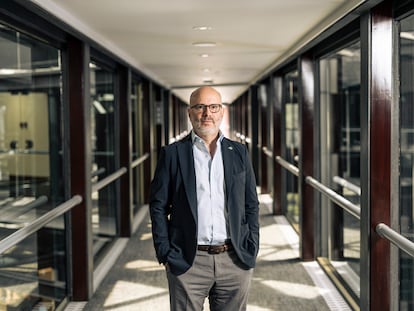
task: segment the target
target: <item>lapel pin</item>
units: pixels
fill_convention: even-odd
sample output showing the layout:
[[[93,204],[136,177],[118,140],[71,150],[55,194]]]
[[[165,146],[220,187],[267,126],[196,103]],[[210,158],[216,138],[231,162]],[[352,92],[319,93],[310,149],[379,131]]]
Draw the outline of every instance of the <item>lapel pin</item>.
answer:
[[[233,150],[233,147],[231,146],[228,147],[229,150]]]

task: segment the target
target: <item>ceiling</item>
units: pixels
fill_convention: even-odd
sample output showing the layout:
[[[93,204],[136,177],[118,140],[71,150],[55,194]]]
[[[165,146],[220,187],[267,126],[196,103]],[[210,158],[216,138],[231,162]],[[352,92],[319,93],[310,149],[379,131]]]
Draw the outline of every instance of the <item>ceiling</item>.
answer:
[[[283,61],[287,56],[301,47],[348,12],[366,1],[359,0],[186,0],[30,0],[35,4],[48,11],[72,27],[82,32],[102,46],[118,55],[128,63],[173,92],[184,101],[188,101],[189,94],[195,87],[206,84],[215,86],[222,94],[224,103],[231,103],[253,83]],[[203,43],[208,46],[198,46],[194,43]],[[205,31],[196,27],[206,27]]]

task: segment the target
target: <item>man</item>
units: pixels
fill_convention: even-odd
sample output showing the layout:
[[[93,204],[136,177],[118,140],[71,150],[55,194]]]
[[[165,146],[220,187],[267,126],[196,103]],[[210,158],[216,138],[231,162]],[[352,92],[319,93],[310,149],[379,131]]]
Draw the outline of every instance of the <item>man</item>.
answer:
[[[245,145],[224,138],[219,129],[224,114],[220,94],[214,88],[205,86],[197,89],[191,94],[188,115],[193,127],[191,133],[182,140],[161,149],[155,174],[151,184],[150,207],[154,245],[158,261],[166,266],[169,288],[171,310],[202,310],[205,298],[209,298],[210,310],[245,310],[250,282],[259,247],[258,203],[255,178]]]

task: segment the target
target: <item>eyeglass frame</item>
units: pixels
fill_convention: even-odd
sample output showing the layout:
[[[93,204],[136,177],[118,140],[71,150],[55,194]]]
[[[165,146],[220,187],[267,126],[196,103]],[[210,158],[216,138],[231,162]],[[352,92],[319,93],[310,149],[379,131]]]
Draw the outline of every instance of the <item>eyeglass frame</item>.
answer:
[[[222,108],[222,104],[212,104],[208,105],[202,104],[196,104],[189,107],[190,109],[194,109],[196,112],[200,112],[203,111],[208,108],[211,113],[218,113]],[[213,108],[213,107],[217,107],[217,109],[215,112]]]

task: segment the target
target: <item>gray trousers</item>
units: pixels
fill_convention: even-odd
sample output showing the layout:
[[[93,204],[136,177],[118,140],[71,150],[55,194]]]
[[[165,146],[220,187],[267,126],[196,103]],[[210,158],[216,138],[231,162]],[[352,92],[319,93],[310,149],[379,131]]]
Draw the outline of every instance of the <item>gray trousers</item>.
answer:
[[[166,268],[169,287],[170,299],[170,310],[175,311],[198,311],[203,310],[204,301],[208,296],[210,307],[210,311],[227,311],[246,310],[247,301],[253,270],[253,269],[246,270],[240,262],[234,251],[232,250],[218,254],[209,254],[208,252],[196,250],[197,252],[193,266],[188,271],[183,274],[178,276],[174,275]]]

